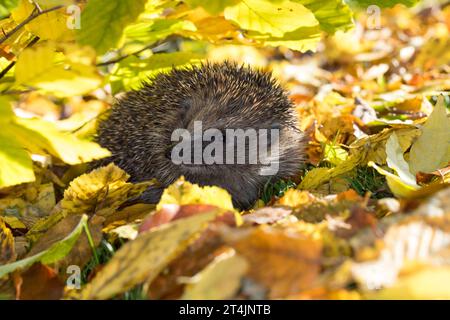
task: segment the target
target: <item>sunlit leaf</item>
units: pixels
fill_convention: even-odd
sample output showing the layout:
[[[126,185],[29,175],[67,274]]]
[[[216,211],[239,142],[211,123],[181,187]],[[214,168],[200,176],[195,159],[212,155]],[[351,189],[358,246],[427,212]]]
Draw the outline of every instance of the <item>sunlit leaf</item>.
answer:
[[[95,54],[87,49],[82,49],[72,45],[65,45],[60,48],[54,43],[49,43],[51,42],[32,48],[27,49],[20,55],[15,69],[16,85],[32,87],[38,88],[46,92],[62,96],[72,96],[86,93],[95,89],[101,84],[102,80],[94,65],[95,58]],[[75,56],[74,51],[78,53]]]
[[[81,28],[77,34],[77,38],[80,44],[89,45],[95,49],[98,54],[102,54],[117,45],[121,39],[125,27],[132,22],[136,20],[140,13],[144,11],[146,0],[123,0],[119,1],[101,0],[90,0],[81,15]]]
[[[225,18],[236,22],[241,28],[270,34],[276,37],[282,37],[286,32],[290,32],[302,27],[312,27],[318,25],[318,22],[311,11],[304,6],[297,2],[287,0],[279,3],[275,3],[265,0],[247,0],[239,2],[236,6],[228,7],[224,11]]]
[[[419,190],[419,186],[413,185],[407,183],[398,176],[378,166],[373,162],[369,162],[368,165],[376,169],[378,172],[386,177],[387,183],[392,193],[398,197],[405,198],[409,198],[413,196],[415,191]]]
[[[116,212],[117,208],[127,200],[135,197],[142,193],[151,183],[149,182],[134,184],[127,182],[129,175],[112,163],[105,167],[101,167],[86,174],[82,175],[71,182],[69,188],[65,190],[64,197],[60,202],[56,210],[49,217],[36,223],[26,236],[35,240],[43,232],[47,230],[67,215],[83,214],[87,214],[91,216],[95,214],[107,218],[112,214]]]
[[[206,268],[189,279],[181,299],[192,300],[215,300],[228,299],[234,296],[240,286],[241,279],[247,270],[248,266],[247,262],[232,249],[229,249],[216,257],[214,259]]]
[[[401,180],[405,182],[406,184],[416,188],[418,187],[415,176],[410,173],[410,169],[408,164],[405,160],[403,156],[403,151],[399,143],[398,138],[395,131],[386,142],[386,150],[387,158],[386,160],[389,167],[395,170]]]
[[[67,25],[68,15],[64,7],[57,10],[54,10],[41,15],[32,21],[26,24],[25,29],[42,39],[47,40],[69,40],[73,38],[73,30],[69,29]],[[13,18],[17,23],[21,23],[33,13],[36,7],[31,1],[24,0],[20,0],[19,5],[11,13]],[[36,1],[42,10],[53,8],[62,5],[71,3],[67,0],[63,1]]]
[[[213,14],[218,14],[223,11],[226,7],[235,5],[240,0],[218,0],[214,1],[206,0],[186,0],[185,2],[189,4],[192,8],[194,8],[198,6],[201,6],[209,12]]]
[[[226,210],[234,211],[231,196],[226,190],[213,186],[209,186],[201,187],[196,184],[192,184],[180,177],[180,179],[165,189],[160,201],[156,207],[159,211],[163,205],[170,204],[184,205],[191,204],[204,204],[213,205]]]
[[[128,90],[137,89],[141,87],[143,81],[149,81],[152,77],[161,72],[168,72],[174,67],[178,67],[189,66],[193,64],[197,64],[201,61],[202,55],[188,52],[176,52],[172,53],[161,53],[152,55],[149,59],[140,59],[134,56],[126,59],[119,64],[115,73],[111,77],[112,86],[115,93],[121,90]]]
[[[299,189],[306,190],[312,190],[317,188],[321,185],[327,182],[331,179],[339,176],[349,172],[355,168],[364,158],[364,154],[360,154],[350,155],[347,160],[332,168],[315,168],[307,173],[307,174],[303,179],[300,185],[299,184]]]
[[[415,143],[412,144],[410,155],[410,162],[411,172],[415,174],[419,171],[429,173],[441,168],[448,164],[450,161],[450,118],[447,114],[444,102],[444,96],[440,96],[434,110],[428,118],[422,129],[422,133]]]
[[[331,34],[338,30],[345,31],[349,29],[353,26],[352,16],[353,16],[352,12],[344,0],[324,0],[320,1],[312,0],[294,0],[292,1],[300,3],[303,5],[314,13],[315,18],[319,21],[321,29]]]

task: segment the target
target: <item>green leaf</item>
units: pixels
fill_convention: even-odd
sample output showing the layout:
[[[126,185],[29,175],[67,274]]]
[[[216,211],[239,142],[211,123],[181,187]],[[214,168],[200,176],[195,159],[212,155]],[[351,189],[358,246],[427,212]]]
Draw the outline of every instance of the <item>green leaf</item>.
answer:
[[[0,19],[2,19],[10,15],[10,11],[16,7],[18,6],[19,0],[3,0],[0,4]]]
[[[314,51],[316,50],[317,43],[320,41],[322,33],[318,25],[313,27],[302,27],[292,32],[285,33],[283,37],[275,37],[268,35],[261,34],[256,32],[250,32],[246,35],[250,38],[260,41],[265,46],[277,47],[282,46],[294,50],[305,52],[309,50]]]
[[[266,0],[243,0],[235,6],[226,8],[224,14],[226,19],[234,21],[243,29],[256,31],[262,33],[267,33],[276,37],[282,37],[285,33],[293,31],[301,27],[310,27],[318,25],[318,22],[311,11],[301,4],[297,2],[289,1],[285,1],[278,3]]]
[[[102,54],[112,48],[116,47],[120,41],[125,27],[136,20],[140,14],[144,11],[146,0],[118,0],[114,1],[108,0],[90,0],[81,15],[81,28],[77,34],[77,39],[80,44],[89,45],[94,48],[98,54]]]
[[[18,269],[23,269],[32,265],[37,262],[41,262],[45,264],[50,264],[56,262],[61,259],[65,257],[71,250],[86,225],[88,219],[88,215],[83,215],[75,229],[61,241],[55,243],[47,249],[27,258],[8,264],[0,266],[0,278]]]
[[[319,22],[320,28],[328,33],[332,34],[338,30],[345,31],[353,27],[353,22],[352,18],[353,14],[351,10],[347,4],[342,0],[325,0],[320,1],[312,0],[292,0],[303,5],[307,8],[312,11],[315,17]]]
[[[403,4],[409,7],[413,6],[419,2],[419,0],[402,0],[398,1],[394,0],[384,0],[373,2],[375,1],[369,0],[346,0],[346,2],[355,7],[362,7],[364,8],[375,5],[381,8],[392,7],[396,5],[397,4]]]
[[[117,70],[111,78],[111,83],[114,94],[122,90],[139,89],[143,81],[146,81],[150,78],[161,72],[168,72],[174,67],[181,67],[199,63],[201,61],[202,55],[188,52],[175,52],[173,53],[165,53],[155,54],[147,59],[140,59],[137,57],[133,56],[121,61],[117,68]]]
[[[336,166],[337,165],[347,160],[348,156],[348,153],[342,148],[334,143],[326,143],[324,147],[323,156],[323,160],[328,162]]]
[[[168,36],[183,30],[188,31],[195,31],[197,30],[195,26],[192,22],[187,20],[167,19],[157,19],[150,22],[141,22],[128,26],[125,30],[125,35],[127,42],[138,42],[146,45],[147,46],[152,43],[158,40],[166,38]]]
[[[432,172],[445,166],[450,162],[450,119],[447,115],[443,94],[438,99],[433,111],[428,118],[422,129],[422,133],[416,141],[412,144],[410,155],[410,162],[411,172],[415,174],[418,172]]]

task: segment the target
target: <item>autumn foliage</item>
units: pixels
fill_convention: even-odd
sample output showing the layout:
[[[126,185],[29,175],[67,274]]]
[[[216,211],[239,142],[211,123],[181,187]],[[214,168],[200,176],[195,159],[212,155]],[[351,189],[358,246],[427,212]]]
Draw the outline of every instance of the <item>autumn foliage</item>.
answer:
[[[450,6],[440,1],[378,1],[375,7],[370,1],[250,0],[2,0],[0,10],[0,298],[13,299],[450,299],[450,115],[450,50]],[[232,60],[270,71],[286,87],[298,113],[300,128],[308,137],[305,164],[294,181],[269,181],[251,210],[241,212],[234,207],[229,193],[215,186],[200,187],[181,178],[166,189],[159,203],[148,204],[135,201],[146,188],[159,181],[130,182],[128,173],[113,164],[90,171],[88,163],[111,155],[94,141],[97,122],[119,96],[159,73],[208,61]]]

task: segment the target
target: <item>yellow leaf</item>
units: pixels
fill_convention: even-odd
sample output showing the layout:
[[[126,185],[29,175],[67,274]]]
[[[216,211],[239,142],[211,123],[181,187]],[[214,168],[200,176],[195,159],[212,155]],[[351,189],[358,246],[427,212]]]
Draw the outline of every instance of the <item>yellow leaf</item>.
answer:
[[[316,168],[308,172],[302,181],[298,188],[304,190],[312,190],[317,188],[334,178],[349,172],[355,168],[364,158],[364,153],[363,152],[356,154],[350,155],[346,161],[342,162],[334,168]]]
[[[188,218],[180,219],[139,235],[136,239],[127,243],[120,248],[113,257],[84,289],[80,294],[80,298],[85,299],[106,299],[111,298],[134,287],[136,285],[145,281],[149,283],[174,259],[194,240],[199,233],[207,227],[208,223],[212,221],[225,211],[214,209],[210,212],[196,215]]]
[[[6,227],[5,223],[2,217],[0,215],[0,265],[2,265],[10,262],[15,260],[16,256],[14,244],[14,238],[10,229]]]
[[[220,14],[227,6],[231,6],[236,4],[239,0],[217,0],[213,1],[207,0],[186,0],[186,2],[190,7],[195,8],[198,6],[201,6],[206,10],[212,14]]]
[[[447,115],[444,100],[444,96],[440,95],[438,99],[436,106],[424,125],[422,129],[422,134],[412,146],[410,154],[410,166],[412,173],[423,172],[429,173],[441,168],[448,164],[450,161],[450,153],[448,152],[450,148],[450,119]]]
[[[226,210],[234,211],[231,195],[225,190],[215,186],[209,186],[201,187],[195,184],[191,184],[182,177],[180,179],[165,189],[160,201],[157,206],[157,210],[161,210],[164,204],[176,204],[180,205],[195,204],[206,204],[213,205]]]
[[[15,123],[11,123],[11,125],[4,128],[4,134],[10,137],[15,137],[22,147],[34,154],[42,154],[40,155],[50,154],[66,163],[74,165],[110,156],[110,152],[106,149],[93,142],[79,139],[70,134],[65,134],[56,129],[55,125],[49,122],[37,119],[21,119],[17,118]]]
[[[266,46],[276,47],[281,46],[294,50],[305,52],[309,50],[316,51],[317,43],[321,40],[322,33],[318,25],[311,27],[301,27],[295,30],[290,32],[286,32],[282,37],[277,37],[265,34],[261,34],[257,32],[248,32],[247,36],[252,39],[254,39]]]
[[[418,299],[432,300],[430,299],[446,300],[450,299],[450,286],[448,285],[450,282],[450,269],[448,266],[436,267],[430,266],[427,268],[424,267],[416,271],[400,277],[397,283],[391,287],[387,288],[376,293],[368,295],[368,299],[380,299],[384,300],[393,299],[405,299],[409,300]]]
[[[129,175],[121,169],[113,164],[109,164],[108,166],[99,168],[81,176],[72,181],[69,187],[64,193],[64,197],[60,202],[53,213],[46,219],[38,221],[28,233],[27,238],[35,240],[39,237],[41,233],[47,230],[67,215],[86,214],[90,216],[95,214],[100,216],[107,217],[116,212],[117,208],[126,201],[139,195],[152,183],[146,182],[135,184],[127,182]]]
[[[41,15],[25,25],[25,29],[44,40],[68,40],[72,39],[74,35],[72,30],[67,27],[67,22],[68,16],[66,13],[66,8],[62,8]],[[18,23],[22,22],[32,14],[35,9],[35,5],[31,2],[27,0],[21,0],[18,7],[12,10],[11,14],[14,20]],[[43,1],[38,1],[42,10],[53,8],[57,4],[43,3]]]
[[[236,22],[241,28],[269,34],[276,37],[282,37],[286,32],[290,32],[302,27],[310,27],[317,26],[318,22],[312,12],[299,3],[287,0],[279,3],[275,3],[267,0],[247,0],[239,2],[237,5],[225,8],[224,14],[225,18]]]
[[[16,85],[21,86],[29,86],[38,88],[46,92],[61,96],[68,96],[81,95],[99,87],[102,81],[93,62],[91,51],[78,49],[75,54],[71,54],[77,47],[73,45],[62,45],[60,49],[53,43],[49,42],[32,48],[25,49],[19,57],[15,69]],[[78,55],[84,53],[85,57]]]
[[[26,225],[17,218],[13,216],[4,216],[3,219],[11,228],[16,229],[25,229],[27,228]]]
[[[23,183],[31,182],[35,180],[34,172],[32,166],[32,161],[29,154],[15,138],[14,135],[5,134],[4,132],[0,132],[0,188],[11,186]]]
[[[232,298],[240,287],[241,279],[247,270],[248,269],[248,265],[245,259],[236,254],[235,250],[231,249],[231,248],[218,256],[207,266],[203,270],[187,280],[187,284],[181,299],[190,300],[219,300]]]
[[[368,162],[368,166],[375,168],[378,172],[386,177],[387,183],[390,189],[395,196],[401,198],[410,198],[414,196],[414,192],[420,189],[420,187],[408,184],[404,181],[398,176],[391,173],[385,170],[378,166],[373,162]]]

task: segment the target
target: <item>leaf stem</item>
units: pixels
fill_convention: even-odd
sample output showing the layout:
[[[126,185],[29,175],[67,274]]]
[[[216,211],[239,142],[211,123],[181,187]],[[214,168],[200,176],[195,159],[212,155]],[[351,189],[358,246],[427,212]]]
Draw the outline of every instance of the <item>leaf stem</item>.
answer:
[[[88,225],[87,221],[84,225],[84,230],[87,236],[89,244],[92,250],[95,261],[98,266],[100,263],[99,257],[98,257],[94,242],[88,226]]]

